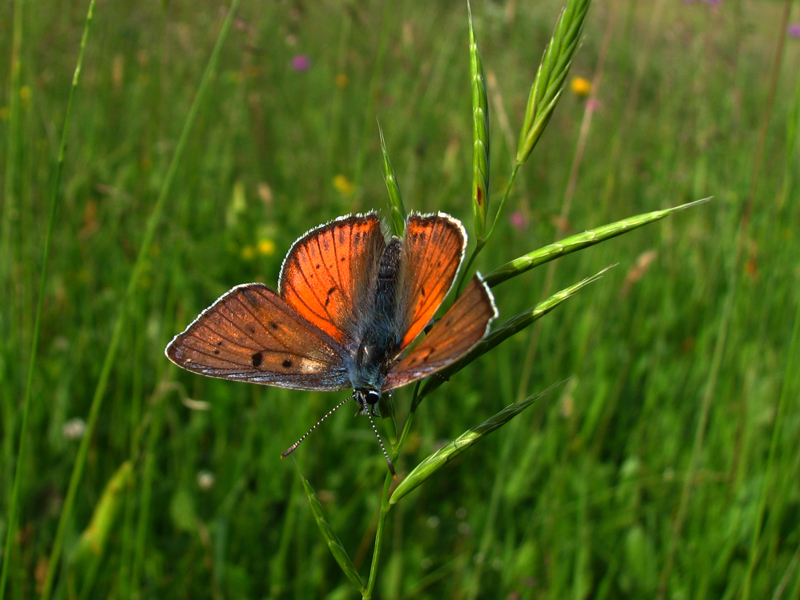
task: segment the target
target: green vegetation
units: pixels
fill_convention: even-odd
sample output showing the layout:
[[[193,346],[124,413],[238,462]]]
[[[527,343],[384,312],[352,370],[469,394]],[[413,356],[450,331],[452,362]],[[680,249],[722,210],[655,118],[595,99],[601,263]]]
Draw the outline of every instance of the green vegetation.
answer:
[[[526,119],[526,102],[563,2],[476,2],[472,46],[466,6],[459,3],[241,3],[233,18],[219,5],[191,2],[98,3],[82,46],[88,3],[46,11],[16,0],[0,22],[0,163],[3,172],[0,238],[0,535],[5,583],[0,598],[358,598],[355,585],[375,584],[374,598],[800,598],[800,417],[800,227],[800,39],[790,36],[785,2],[610,2],[591,5],[561,98],[551,116]],[[208,379],[175,369],[162,354],[168,340],[234,284],[260,280],[274,286],[284,253],[301,233],[337,215],[378,207],[397,226],[401,195],[406,210],[445,211],[461,219],[470,233],[474,267],[489,276],[501,315],[485,347],[543,316],[450,377],[423,382],[392,482],[368,421],[340,410],[282,462],[278,456],[346,394],[311,394]],[[663,218],[618,237],[599,227],[652,213]],[[393,395],[400,427],[412,408],[412,385]],[[378,570],[370,572],[376,528],[384,534]],[[713,195],[716,200],[666,216],[663,210]],[[381,501],[384,485],[404,485],[396,499]],[[531,152],[525,131],[547,124]],[[437,450],[418,473],[423,485],[404,477]],[[509,190],[497,227],[492,218]],[[83,47],[80,79],[72,80]],[[461,436],[468,449],[447,444]]]

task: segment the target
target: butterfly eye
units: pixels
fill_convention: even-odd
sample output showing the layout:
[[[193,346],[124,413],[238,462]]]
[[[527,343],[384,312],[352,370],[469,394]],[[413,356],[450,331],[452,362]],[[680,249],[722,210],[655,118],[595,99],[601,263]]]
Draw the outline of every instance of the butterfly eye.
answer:
[[[354,389],[354,396],[361,410],[361,414],[377,414],[375,411],[375,407],[378,403],[381,397],[381,393],[376,390],[362,388]]]

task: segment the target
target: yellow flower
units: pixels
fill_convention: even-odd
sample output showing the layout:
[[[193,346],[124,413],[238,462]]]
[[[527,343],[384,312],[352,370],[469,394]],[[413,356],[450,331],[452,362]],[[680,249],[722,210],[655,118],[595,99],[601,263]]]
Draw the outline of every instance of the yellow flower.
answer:
[[[346,87],[349,81],[347,75],[343,73],[338,73],[335,78],[335,85],[340,88]]]
[[[345,196],[348,196],[352,194],[354,190],[354,184],[347,179],[344,175],[339,174],[334,177],[333,181],[333,185],[335,189]]]
[[[241,255],[243,259],[248,261],[253,259],[255,255],[255,250],[252,246],[248,245],[248,246],[243,247],[241,251]]]
[[[275,251],[275,243],[270,239],[263,239],[259,241],[257,246],[259,254],[263,256],[267,256],[272,255]]]
[[[574,77],[571,81],[570,88],[573,94],[580,97],[585,97],[590,93],[591,89],[591,82],[583,77]]]
[[[24,85],[20,87],[19,93],[21,101],[21,107],[26,110],[30,107],[32,92],[30,86]]]

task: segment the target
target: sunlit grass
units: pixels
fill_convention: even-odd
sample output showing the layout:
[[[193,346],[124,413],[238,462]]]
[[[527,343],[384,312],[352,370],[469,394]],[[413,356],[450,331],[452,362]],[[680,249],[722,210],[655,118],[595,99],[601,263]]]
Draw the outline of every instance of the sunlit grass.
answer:
[[[546,286],[559,291],[615,262],[618,266],[543,319],[536,336],[508,340],[425,399],[397,467],[402,476],[433,451],[515,401],[572,378],[509,425],[464,453],[397,505],[391,518],[376,597],[652,598],[663,580],[666,597],[740,597],[751,564],[750,598],[800,596],[798,504],[798,371],[787,364],[798,304],[797,122],[800,43],[787,37],[758,180],[752,178],[783,5],[658,2],[658,20],[644,3],[618,2],[593,6],[571,75],[593,81],[606,32],[611,34],[600,84],[585,95],[569,88],[513,187],[493,240],[475,261],[483,274],[547,244],[600,225],[712,195],[716,200],[560,260],[548,283],[545,266],[495,288],[502,321],[538,303]],[[292,462],[277,457],[341,397],[208,380],[172,369],[163,355],[164,344],[217,296],[239,282],[262,280],[274,287],[283,254],[309,228],[353,209],[388,208],[377,116],[406,210],[444,210],[470,224],[473,132],[466,8],[408,1],[387,12],[382,4],[295,6],[244,2],[189,137],[136,283],[64,540],[64,558],[54,582],[56,597],[352,597],[352,589],[321,539]],[[33,598],[43,582],[79,446],[74,419],[89,420],[90,405],[156,201],[225,13],[196,3],[105,4],[97,7],[68,138],[42,321],[7,598]],[[7,530],[53,169],[87,4],[64,12],[26,10],[20,83],[3,60],[2,143],[4,260],[0,394],[3,434],[0,533]],[[562,3],[472,4],[492,124],[490,193],[494,207],[504,192],[530,85]],[[385,463],[367,423],[342,411],[293,453],[358,570],[367,573]],[[119,503],[110,534],[90,561],[87,529],[109,497]],[[596,103],[568,214],[562,210],[586,103]],[[108,487],[131,464],[131,488],[121,496]],[[740,234],[742,208],[755,188],[747,234]],[[411,394],[401,389],[394,404],[405,415]],[[10,58],[12,37],[7,26],[0,47]],[[782,397],[781,431],[773,431]]]

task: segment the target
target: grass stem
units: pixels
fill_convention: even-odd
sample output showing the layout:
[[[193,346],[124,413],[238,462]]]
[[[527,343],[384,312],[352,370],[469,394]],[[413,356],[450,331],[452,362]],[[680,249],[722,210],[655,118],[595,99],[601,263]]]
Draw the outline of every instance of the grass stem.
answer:
[[[377,575],[379,570],[382,547],[385,535],[385,527],[389,511],[391,507],[389,503],[389,493],[393,478],[391,474],[387,472],[384,483],[380,504],[378,522],[375,537],[374,549],[366,591],[362,595],[362,600],[371,600],[377,579]]]
[[[193,126],[203,100],[213,78],[222,48],[241,0],[233,0],[224,20],[194,100],[188,114],[158,198],[149,217],[136,261],[133,268],[96,386],[86,424],[86,430],[81,442],[75,462],[61,513],[40,600],[49,600],[60,558],[67,525],[71,518],[76,496],[108,383],[116,358],[130,306],[135,296],[151,247],[160,218]],[[82,52],[94,5],[92,0],[87,18],[87,26],[81,48]]]
[[[39,288],[23,404],[23,411],[13,488],[9,513],[2,574],[0,576],[0,600],[4,598],[5,586],[12,555],[13,540],[16,534],[16,525],[28,434],[28,425],[33,385],[40,335],[51,243],[60,196],[61,175],[65,157],[66,143],[73,103],[79,80],[88,36],[93,16],[95,0],[90,1],[80,46],[77,62],[72,81],[65,115],[51,196],[43,250]],[[24,2],[17,2],[15,18],[14,54],[19,53],[20,32],[21,24],[17,21],[22,15],[21,6]],[[14,64],[11,69],[15,71],[14,78],[18,81],[19,57],[15,56]],[[11,217],[6,213],[6,219]]]

